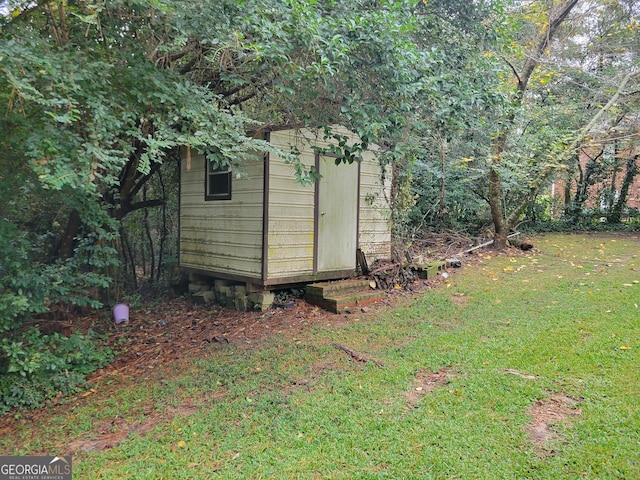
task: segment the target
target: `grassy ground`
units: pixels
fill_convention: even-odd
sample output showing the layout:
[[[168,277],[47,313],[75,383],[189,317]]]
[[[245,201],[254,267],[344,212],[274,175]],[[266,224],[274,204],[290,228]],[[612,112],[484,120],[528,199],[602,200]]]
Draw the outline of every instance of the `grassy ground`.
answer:
[[[110,479],[265,478],[412,478],[489,479],[640,478],[640,236],[549,236],[537,237],[535,253],[495,256],[486,250],[475,264],[460,269],[445,283],[392,309],[368,315],[337,328],[318,325],[298,338],[274,337],[258,348],[218,345],[208,357],[182,363],[178,368],[168,365],[142,385],[117,384],[101,385],[91,401],[58,410],[55,416],[44,416],[41,424],[25,423],[14,438],[0,438],[0,452],[7,455],[74,450],[74,478]],[[358,362],[336,345],[346,346],[366,362]]]

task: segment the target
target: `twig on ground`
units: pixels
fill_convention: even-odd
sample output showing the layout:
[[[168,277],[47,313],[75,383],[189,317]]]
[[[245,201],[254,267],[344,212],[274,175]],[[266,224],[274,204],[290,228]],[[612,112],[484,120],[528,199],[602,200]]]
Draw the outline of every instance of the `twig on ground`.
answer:
[[[380,362],[364,357],[358,353],[351,349],[345,346],[338,344],[334,344],[334,347],[345,352],[353,359],[358,362],[364,363],[369,362],[373,363],[379,367],[385,366]]]

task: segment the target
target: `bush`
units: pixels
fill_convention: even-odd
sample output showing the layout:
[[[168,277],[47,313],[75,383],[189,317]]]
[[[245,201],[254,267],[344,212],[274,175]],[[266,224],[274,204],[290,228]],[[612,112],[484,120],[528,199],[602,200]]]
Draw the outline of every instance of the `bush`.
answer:
[[[57,395],[73,393],[86,385],[84,376],[107,363],[113,356],[110,350],[100,348],[97,336],[92,333],[85,335],[77,333],[68,338],[58,334],[42,335],[37,328],[25,330],[25,322],[48,311],[51,305],[73,305],[81,307],[100,307],[100,303],[88,293],[93,289],[106,287],[109,281],[105,276],[91,272],[86,266],[86,257],[77,256],[70,260],[46,264],[38,261],[42,256],[39,239],[27,235],[10,222],[3,219],[0,223],[0,348],[0,414],[14,407],[37,407],[44,401]]]
[[[87,386],[85,375],[109,363],[114,358],[111,349],[100,347],[100,339],[92,330],[86,335],[76,333],[68,337],[55,333],[51,335],[42,335],[36,327],[20,335],[19,341],[4,338],[0,343],[0,413],[4,413],[13,407],[34,408],[40,406],[46,400],[61,394],[66,395],[80,391]]]
[[[564,218],[559,220],[544,222],[523,224],[520,230],[531,233],[554,232],[635,232],[640,231],[640,223],[620,223],[614,224],[605,222],[595,221],[587,217],[581,221],[574,221],[568,218]]]

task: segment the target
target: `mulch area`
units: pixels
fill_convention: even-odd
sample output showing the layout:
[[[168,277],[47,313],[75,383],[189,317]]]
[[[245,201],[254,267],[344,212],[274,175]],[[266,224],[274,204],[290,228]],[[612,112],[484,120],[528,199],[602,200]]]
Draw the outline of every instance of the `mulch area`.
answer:
[[[387,292],[385,299],[349,313],[334,314],[297,298],[289,308],[274,307],[264,312],[243,312],[215,305],[199,305],[187,298],[166,299],[154,305],[130,306],[129,321],[116,325],[111,316],[111,312],[106,310],[67,319],[64,323],[65,330],[86,332],[90,328],[105,336],[105,345],[117,353],[112,363],[86,377],[92,389],[67,399],[58,398],[51,400],[44,408],[0,416],[0,436],[12,436],[15,429],[26,423],[40,423],[58,412],[66,411],[92,398],[98,391],[103,395],[126,384],[142,385],[197,358],[206,356],[227,345],[255,348],[261,343],[275,336],[294,339],[301,337],[314,326],[335,327],[372,315],[378,308],[391,305],[396,299],[430,287],[435,281],[418,281],[411,290]],[[108,448],[118,443],[132,426],[124,426],[108,436],[100,434],[95,441],[80,441],[79,450]],[[54,327],[44,322],[44,327]]]
[[[108,334],[108,345],[120,353],[111,364],[92,375],[90,381],[117,371],[122,374],[133,375],[137,371],[145,371],[154,366],[185,358],[193,358],[212,344],[252,345],[274,335],[295,337],[314,325],[338,326],[368,314],[381,306],[390,305],[399,297],[415,295],[442,282],[440,278],[429,280],[413,279],[409,281],[398,264],[385,263],[397,274],[397,282],[389,281],[390,287],[385,289],[385,300],[348,314],[334,314],[297,298],[291,308],[273,307],[265,312],[241,312],[219,306],[196,305],[191,299],[180,298],[159,302],[155,306],[143,305],[130,307],[130,322],[117,325],[111,320],[110,312],[105,312],[99,319],[92,315],[74,320],[79,328],[85,330],[90,327],[97,331]],[[444,259],[456,252],[460,252],[469,247],[469,239],[448,234],[441,234],[413,243],[410,249],[412,256],[428,259]],[[454,256],[461,260],[463,267],[472,265],[478,257],[477,252],[467,254],[458,254]],[[384,268],[385,264],[376,264],[372,269]],[[511,248],[510,253],[519,251]],[[449,274],[456,270],[450,269]]]
[[[88,378],[91,383],[104,376],[116,373],[135,376],[137,372],[147,371],[151,368],[187,358],[195,358],[211,349],[211,345],[242,345],[251,347],[275,335],[290,338],[301,336],[313,326],[336,327],[370,315],[379,308],[392,305],[398,298],[410,296],[431,288],[441,282],[440,278],[433,280],[417,280],[402,290],[392,289],[386,291],[384,299],[370,305],[344,313],[337,314],[324,310],[301,299],[296,299],[291,306],[284,308],[275,306],[264,312],[242,312],[216,305],[206,306],[196,304],[190,299],[178,298],[161,302],[152,308],[143,306],[130,308],[129,322],[117,325],[105,314],[96,320],[95,316],[76,319],[76,323],[81,330],[89,328],[107,334],[107,345],[118,353],[113,362],[106,367],[97,371]]]
[[[252,345],[274,335],[294,336],[301,333],[314,323],[334,323],[346,320],[345,315],[336,315],[309,304],[299,298],[289,309],[273,307],[265,312],[242,312],[216,305],[208,306],[198,305],[189,299],[180,298],[160,303],[152,308],[131,308],[129,322],[116,325],[109,319],[108,344],[119,353],[114,362],[90,376],[90,381],[101,376],[111,374],[115,371],[124,374],[133,374],[137,371],[144,371],[154,366],[186,358],[194,358],[214,344]]]

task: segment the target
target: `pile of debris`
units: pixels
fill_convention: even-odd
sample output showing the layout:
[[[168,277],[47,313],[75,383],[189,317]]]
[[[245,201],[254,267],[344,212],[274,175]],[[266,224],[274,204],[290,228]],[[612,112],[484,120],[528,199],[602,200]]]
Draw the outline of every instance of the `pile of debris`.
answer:
[[[492,245],[493,241],[490,237],[468,237],[455,233],[428,234],[424,238],[414,239],[395,249],[395,261],[377,261],[367,274],[375,280],[378,288],[383,290],[400,289],[410,289],[412,284],[418,279],[432,280],[438,276],[447,277],[446,269],[453,268],[459,268],[463,265],[461,259],[477,250]],[[509,245],[525,251],[533,249],[533,244],[525,240],[516,238],[520,233],[514,233],[508,236]]]
[[[370,273],[379,288],[384,290],[395,289],[406,289],[414,282],[418,279],[430,280],[440,276],[447,278],[448,274],[444,271],[448,268],[461,268],[462,262],[457,259],[448,259],[444,261],[435,260],[428,262],[423,262],[421,257],[418,261],[406,262],[401,264],[392,262],[380,262]]]

